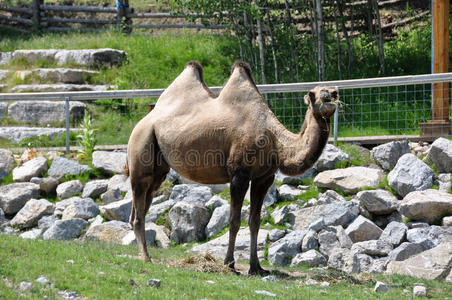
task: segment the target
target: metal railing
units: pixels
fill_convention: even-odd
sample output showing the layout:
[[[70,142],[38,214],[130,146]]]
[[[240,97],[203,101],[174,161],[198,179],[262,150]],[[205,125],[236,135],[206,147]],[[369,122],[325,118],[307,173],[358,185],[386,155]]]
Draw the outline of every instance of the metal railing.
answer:
[[[318,85],[338,87],[343,104],[336,112],[334,116],[333,136],[335,141],[341,136],[367,136],[396,135],[413,135],[418,136],[420,131],[419,126],[432,119],[432,98],[434,94],[432,86],[442,83],[441,88],[446,90],[442,93],[445,106],[437,109],[446,110],[447,120],[442,120],[447,123],[450,118],[450,87],[448,83],[452,81],[452,73],[375,78],[318,82],[258,85],[259,91],[266,96],[273,111],[280,121],[290,130],[296,132],[301,128],[306,108],[303,98],[305,92]],[[165,89],[144,89],[142,90],[124,90],[36,93],[6,93],[0,94],[0,101],[53,100],[66,102],[66,148],[69,152],[69,101],[90,101],[104,99],[124,99],[153,98],[153,103]],[[451,131],[440,131],[441,135],[451,135]],[[218,92],[222,87],[212,87],[211,90]],[[142,110],[139,117],[144,116],[148,111]],[[435,131],[430,131],[430,136],[435,135]]]

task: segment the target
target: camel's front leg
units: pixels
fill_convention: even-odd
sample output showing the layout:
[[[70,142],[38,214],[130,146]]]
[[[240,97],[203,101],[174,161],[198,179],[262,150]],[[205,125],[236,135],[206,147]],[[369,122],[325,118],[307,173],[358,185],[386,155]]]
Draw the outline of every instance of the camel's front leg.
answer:
[[[225,258],[224,263],[234,270],[234,263],[235,265],[234,254],[235,244],[237,233],[240,227],[241,219],[241,210],[245,194],[249,186],[249,175],[247,171],[242,169],[239,169],[233,173],[230,185],[231,205],[230,211],[229,226],[229,241],[227,253]]]
[[[251,238],[250,259],[250,264],[249,275],[255,275],[259,274],[264,276],[269,274],[269,271],[263,269],[260,265],[257,253],[257,241],[261,218],[260,218],[262,206],[265,196],[269,188],[273,183],[274,179],[274,175],[268,177],[260,178],[256,179],[251,182],[251,208],[249,220]]]

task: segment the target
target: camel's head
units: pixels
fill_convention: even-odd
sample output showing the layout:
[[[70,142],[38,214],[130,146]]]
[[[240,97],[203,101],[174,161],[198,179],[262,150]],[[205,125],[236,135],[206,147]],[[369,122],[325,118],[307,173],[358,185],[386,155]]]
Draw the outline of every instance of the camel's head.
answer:
[[[330,87],[322,87],[318,86],[312,89],[306,94],[304,98],[306,103],[312,110],[314,114],[325,118],[329,118],[334,114],[336,107],[339,102],[339,95],[337,89]]]

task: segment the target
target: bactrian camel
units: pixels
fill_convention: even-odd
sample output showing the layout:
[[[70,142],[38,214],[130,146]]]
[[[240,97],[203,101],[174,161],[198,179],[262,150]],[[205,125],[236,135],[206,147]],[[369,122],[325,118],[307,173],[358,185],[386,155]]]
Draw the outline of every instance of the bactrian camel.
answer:
[[[213,93],[204,83],[201,64],[194,62],[189,62],[183,71],[160,96],[154,109],[137,124],[131,134],[128,146],[128,169],[133,192],[133,205],[130,220],[137,239],[141,259],[149,261],[145,237],[145,215],[152,202],[153,192],[157,190],[171,168],[184,177],[196,182],[207,184],[230,183],[230,191],[229,244],[224,263],[234,270],[234,254],[235,242],[241,221],[241,209],[244,198],[251,181],[251,208],[249,220],[251,241],[249,274],[264,274],[268,272],[260,267],[257,252],[257,239],[260,223],[260,214],[266,192],[274,181],[274,174],[279,169],[283,174],[292,175],[301,174],[311,167],[321,154],[329,136],[330,118],[336,108],[339,93],[333,88],[317,87],[308,92],[304,99],[308,107],[303,125],[299,134],[295,134],[285,129],[265,103],[252,78],[249,66],[243,62],[235,62],[230,77],[218,94]]]

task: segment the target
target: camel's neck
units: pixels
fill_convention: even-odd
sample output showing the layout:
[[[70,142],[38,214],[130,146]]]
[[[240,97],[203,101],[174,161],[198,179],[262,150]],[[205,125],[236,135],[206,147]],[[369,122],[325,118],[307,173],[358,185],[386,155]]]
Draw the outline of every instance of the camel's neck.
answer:
[[[312,113],[311,109],[308,109],[301,131],[298,135],[293,134],[286,130],[279,132],[279,147],[278,151],[279,157],[279,168],[282,173],[293,176],[301,174],[310,168],[317,160],[321,154],[328,140],[330,127],[330,119],[316,116]]]

